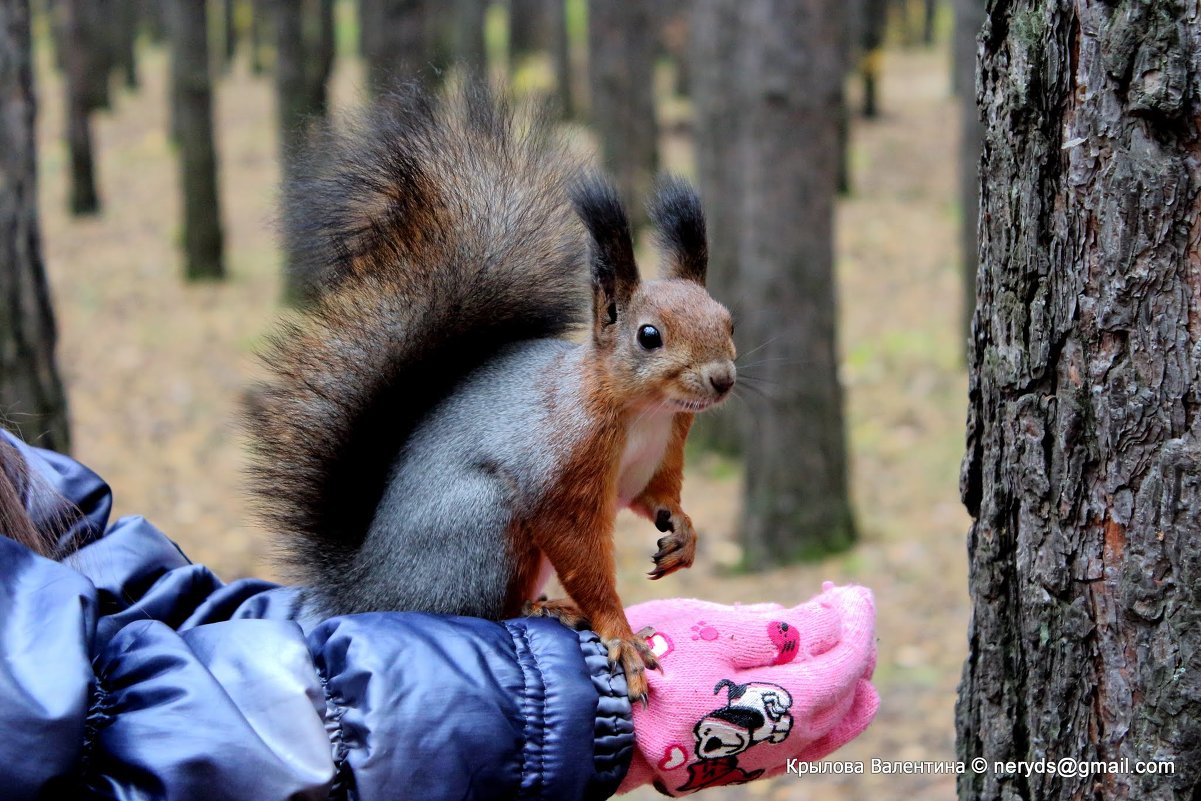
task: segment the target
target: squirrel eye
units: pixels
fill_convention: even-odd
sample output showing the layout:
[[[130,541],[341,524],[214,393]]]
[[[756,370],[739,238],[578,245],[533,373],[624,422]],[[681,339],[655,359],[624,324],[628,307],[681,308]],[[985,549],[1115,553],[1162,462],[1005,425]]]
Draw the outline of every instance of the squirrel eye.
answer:
[[[651,325],[644,325],[639,328],[637,336],[637,341],[644,349],[651,350],[659,348],[663,345],[662,337],[658,329]]]

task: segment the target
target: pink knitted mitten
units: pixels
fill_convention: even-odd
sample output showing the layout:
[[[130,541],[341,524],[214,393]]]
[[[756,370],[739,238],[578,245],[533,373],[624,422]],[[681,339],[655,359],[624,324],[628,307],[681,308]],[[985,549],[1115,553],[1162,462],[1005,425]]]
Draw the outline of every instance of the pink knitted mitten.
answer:
[[[723,605],[696,600],[676,599],[643,603],[626,610],[633,629],[651,626],[656,632],[647,640],[660,662],[661,672],[649,671],[649,705],[634,704],[634,723],[637,748],[619,794],[651,781],[665,795],[684,795],[706,787],[743,783],[784,772],[788,759],[815,760],[824,757],[860,734],[874,718],[880,699],[869,681],[875,666],[874,605],[870,590],[856,586],[836,587],[827,581],[820,596],[790,609],[775,604]]]

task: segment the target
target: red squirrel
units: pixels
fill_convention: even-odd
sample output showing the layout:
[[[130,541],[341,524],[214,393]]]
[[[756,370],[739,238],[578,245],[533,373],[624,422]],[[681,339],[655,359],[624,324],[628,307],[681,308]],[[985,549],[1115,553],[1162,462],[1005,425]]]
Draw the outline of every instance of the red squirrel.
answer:
[[[697,534],[680,504],[685,441],[694,415],[725,400],[736,379],[731,314],[704,290],[707,255],[703,214],[696,193],[679,179],[662,180],[649,209],[667,259],[661,280],[640,280],[626,214],[610,184],[580,168],[548,126],[515,114],[477,89],[434,99],[412,88],[383,99],[361,122],[312,145],[285,197],[287,236],[323,285],[309,305],[278,330],[264,356],[270,373],[247,411],[255,455],[251,481],[269,525],[280,533],[309,605],[325,614],[406,609],[500,619],[522,613],[548,615],[595,630],[624,670],[631,698],[646,698],[645,668],[657,666],[644,641],[629,628],[616,587],[613,529],[616,512],[627,505],[663,531],[650,576],[656,579],[693,563]],[[570,598],[536,601],[552,567]],[[579,326],[590,326],[583,343],[568,337]]]

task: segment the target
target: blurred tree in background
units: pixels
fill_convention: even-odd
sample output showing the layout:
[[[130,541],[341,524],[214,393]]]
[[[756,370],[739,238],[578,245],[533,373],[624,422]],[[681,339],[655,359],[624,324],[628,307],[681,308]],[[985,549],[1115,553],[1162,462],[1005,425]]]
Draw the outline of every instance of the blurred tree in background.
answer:
[[[252,74],[259,75],[265,71],[265,65],[263,55],[266,40],[270,35],[268,30],[269,24],[268,16],[270,0],[248,0],[250,8],[247,36],[250,53],[250,66]]]
[[[980,100],[986,119],[981,176],[981,268],[969,369],[967,448],[960,491],[973,520],[968,539],[973,618],[957,713],[959,758],[1007,761],[1071,757],[1084,760],[1170,762],[1170,775],[1114,769],[1059,773],[968,772],[959,777],[960,799],[1197,799],[1201,781],[1201,454],[1198,223],[1201,218],[1201,161],[1197,160],[1201,45],[1197,3],[1067,4],[1045,0],[990,4],[981,42]]]
[[[307,98],[307,108],[310,114],[323,117],[328,111],[327,85],[334,66],[336,41],[335,37],[334,0],[304,0],[302,6],[305,24],[302,30],[302,37],[307,55],[304,72]]]
[[[486,15],[489,4],[486,0],[455,0],[455,50],[461,67],[471,79],[478,80],[488,77],[487,47],[485,37],[485,29]]]
[[[543,53],[551,50],[552,28],[552,20],[550,14],[550,7],[557,4],[561,6],[558,0],[507,0],[509,28],[508,28],[510,68],[514,70],[519,69],[521,61],[538,53]]]
[[[653,0],[628,0],[620,3],[594,1],[588,5],[589,61],[591,96],[591,120],[600,140],[604,163],[614,176],[616,186],[629,211],[631,222],[638,228],[647,220],[645,206],[659,162],[655,98],[656,13]]]
[[[326,115],[328,107],[326,86],[334,64],[335,31],[332,0],[272,0],[272,19],[276,38],[275,67],[279,158],[281,163],[281,181],[286,185],[294,179],[295,159],[309,127],[314,121]],[[304,302],[316,288],[319,277],[303,274],[300,265],[304,262],[292,252],[298,244],[284,241],[284,300],[293,304]]]
[[[0,419],[33,444],[66,452],[70,447],[66,399],[55,361],[57,334],[42,260],[37,207],[36,117],[29,0],[6,0],[0,4]]]
[[[209,56],[207,3],[202,0],[168,0],[168,15],[173,64],[175,127],[179,152],[184,215],[183,232],[186,277],[190,280],[223,278],[225,274],[213,126],[212,80]]]
[[[862,51],[860,67],[862,82],[862,113],[864,117],[872,118],[878,115],[878,89],[880,65],[887,20],[888,0],[861,0],[860,7],[861,20],[859,30],[859,35]]]
[[[964,310],[965,346],[971,336],[971,323],[975,304],[976,278],[979,267],[977,232],[979,217],[979,162],[984,131],[976,101],[977,35],[986,16],[986,0],[955,0],[955,26],[953,40],[952,77],[952,89],[960,98],[961,127],[960,158],[961,250],[963,260],[964,284]]]
[[[221,5],[222,39],[222,50],[221,67],[223,73],[228,73],[236,55],[238,40],[237,0],[222,0]]]
[[[121,75],[126,89],[133,91],[139,88],[136,45],[139,28],[138,21],[138,0],[116,0],[116,8],[108,21],[110,34],[113,38],[114,48],[114,67]]]
[[[359,16],[360,54],[364,60],[370,91],[378,94],[398,82],[430,77],[429,69],[431,51],[429,39],[433,6],[430,0],[358,0]]]
[[[743,303],[738,280],[738,250],[743,181],[739,155],[746,135],[745,116],[740,109],[738,91],[742,75],[735,67],[743,51],[740,8],[744,0],[696,0],[690,19],[689,71],[693,102],[693,128],[697,181],[706,214],[709,243],[709,266],[707,282],[710,293],[728,307],[736,320],[741,319]],[[690,439],[696,445],[730,455],[737,455],[742,444],[739,399],[696,418]]]
[[[71,164],[70,210],[75,215],[94,214],[101,208],[96,184],[90,113],[104,103],[107,92],[107,74],[98,56],[96,17],[88,12],[96,7],[85,0],[58,0],[53,6],[60,63],[65,73],[66,105],[66,135]],[[106,75],[103,81],[96,79],[101,74]],[[103,95],[97,87],[103,87]]]
[[[848,470],[842,392],[839,378],[834,285],[833,218],[839,156],[839,131],[845,63],[843,5],[838,2],[793,2],[789,0],[748,0],[740,4],[742,42],[735,114],[744,117],[747,133],[740,142],[743,151],[738,284],[742,294],[738,307],[742,373],[764,382],[764,396],[752,415],[744,415],[745,503],[742,532],[745,564],[756,569],[849,546],[856,536],[846,479]]]

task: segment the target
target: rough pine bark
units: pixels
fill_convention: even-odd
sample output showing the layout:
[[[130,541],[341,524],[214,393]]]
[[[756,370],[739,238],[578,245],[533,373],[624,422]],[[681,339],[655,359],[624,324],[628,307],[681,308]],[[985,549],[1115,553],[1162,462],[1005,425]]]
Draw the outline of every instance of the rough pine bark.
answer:
[[[843,419],[843,393],[838,380],[833,239],[833,220],[838,154],[838,120],[845,63],[842,48],[844,6],[840,0],[743,0],[741,7],[744,49],[740,84],[745,106],[739,110],[750,133],[744,146],[739,285],[745,294],[740,309],[743,350],[752,347],[739,370],[763,379],[765,395],[747,420],[745,443],[746,487],[742,539],[747,567],[761,568],[849,546],[856,536],[848,494],[846,437]]]
[[[214,143],[212,113],[212,84],[209,66],[206,3],[202,0],[169,0],[169,22],[173,63],[172,76],[175,86],[172,93],[176,107],[176,135],[178,141],[184,216],[183,227],[185,275],[188,280],[219,279],[224,277],[223,249],[217,186],[217,163]]]
[[[657,135],[654,95],[654,66],[658,17],[652,0],[625,0],[618,2],[599,1],[589,3],[589,67],[591,91],[591,115],[600,139],[605,164],[614,177],[621,197],[625,202],[633,224],[642,225],[646,220],[645,204],[652,185],[658,162]]]
[[[31,443],[66,453],[70,446],[66,399],[55,361],[56,330],[41,253],[37,206],[35,101],[30,25],[31,15],[28,0],[6,0],[0,3],[0,423],[9,426]]]
[[[976,294],[976,278],[979,267],[977,231],[979,220],[979,166],[983,132],[976,96],[977,37],[984,20],[986,0],[955,0],[955,26],[953,36],[952,87],[960,101],[960,139],[959,160],[960,168],[959,195],[961,212],[960,233],[964,293],[963,297],[965,345],[970,337]]]
[[[1120,799],[1189,801],[1201,797],[1201,317],[1201,26],[1198,0],[1095,2],[1017,0],[991,3],[981,38],[980,98],[985,117],[981,199],[981,269],[970,369],[967,447],[960,490],[973,521],[968,540],[973,616],[957,711],[958,747],[962,759],[1023,760],[1064,759],[1173,763],[1172,776],[1096,769],[1078,775],[1018,774],[990,769],[959,778],[960,799]]]
[[[741,228],[739,221],[742,208],[742,172],[739,161],[745,130],[740,109],[738,58],[745,45],[740,34],[740,6],[744,0],[695,0],[691,12],[689,55],[693,102],[693,130],[698,188],[705,208],[709,245],[708,289],[713,296],[729,308],[737,321],[741,316],[742,299],[739,284],[738,251]],[[741,417],[754,409],[747,406],[747,392],[740,389],[736,398],[719,409],[696,417],[690,439],[695,445],[730,455],[741,451]],[[736,342],[741,352],[754,348],[746,339],[746,330],[736,329]]]

